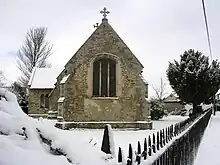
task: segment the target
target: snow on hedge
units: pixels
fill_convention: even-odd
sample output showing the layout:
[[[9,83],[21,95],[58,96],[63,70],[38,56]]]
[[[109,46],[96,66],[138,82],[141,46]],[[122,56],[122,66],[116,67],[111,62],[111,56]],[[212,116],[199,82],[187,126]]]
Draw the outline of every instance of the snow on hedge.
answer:
[[[107,155],[93,145],[88,143],[88,141],[84,141],[78,138],[71,139],[71,144],[61,134],[65,132],[64,130],[60,130],[54,127],[43,120],[38,120],[31,118],[22,111],[17,102],[16,96],[10,92],[4,89],[0,88],[0,94],[1,98],[0,103],[0,158],[0,165],[40,165],[68,165],[72,164],[87,165],[96,165],[113,164],[116,160],[108,160]]]

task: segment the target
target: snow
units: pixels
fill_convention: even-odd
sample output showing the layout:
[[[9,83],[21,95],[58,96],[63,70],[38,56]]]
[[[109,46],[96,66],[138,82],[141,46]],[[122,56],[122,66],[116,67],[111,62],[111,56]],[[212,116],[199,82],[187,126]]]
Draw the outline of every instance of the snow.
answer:
[[[53,156],[43,150],[43,148],[34,148],[32,143],[28,142],[23,142],[24,140],[20,138],[15,136],[11,136],[10,138],[4,136],[0,136],[0,147],[1,145],[0,152],[1,155],[0,160],[0,164],[3,165],[35,165],[33,164],[40,165],[62,165],[69,165],[69,164],[66,160],[65,162],[65,157],[59,157]]]
[[[70,74],[69,74],[65,76],[64,76],[62,80],[61,79],[60,84],[64,84],[67,80],[69,78]]]
[[[103,165],[107,164],[112,165],[116,165],[116,159],[109,160],[109,155],[107,155],[101,151],[102,138],[104,133],[103,129],[98,130],[82,129],[74,129],[69,131],[65,130],[61,130],[54,127],[56,120],[49,120],[41,118],[37,119],[32,118],[23,113],[16,100],[15,95],[5,90],[0,88],[0,95],[5,97],[5,99],[0,101],[0,131],[7,135],[0,135],[0,164],[3,165],[40,165],[70,165],[67,159],[71,160],[72,164],[87,165]],[[125,159],[128,155],[129,144],[131,144],[134,152],[137,148],[138,141],[140,141],[142,147],[144,142],[144,138],[146,138],[154,133],[159,129],[166,127],[171,124],[173,124],[185,119],[187,117],[175,116],[169,116],[157,121],[153,121],[154,126],[154,130],[129,130],[127,129],[123,130],[111,129],[110,134],[111,146],[116,146],[110,150],[117,155],[119,146],[122,149]],[[49,140],[53,149],[61,149],[65,155],[53,155],[50,150],[50,146],[46,144],[42,143],[42,138],[38,135],[40,135]],[[20,135],[24,133],[24,137]]]
[[[5,90],[0,88],[0,95],[5,97],[5,99],[0,100],[0,153],[0,165],[40,165],[51,165],[49,164],[58,165],[70,165],[68,159],[72,161],[72,164],[89,165],[99,165],[110,164],[107,160],[107,155],[103,153],[100,149],[88,143],[88,141],[81,137],[78,137],[73,134],[70,139],[70,132],[58,129],[52,126],[52,123],[45,122],[45,120],[41,119],[37,120],[29,117],[24,113],[22,111],[17,102],[15,95]],[[42,138],[43,137],[50,140],[51,148],[61,150],[66,155],[55,155],[51,154],[50,146],[43,143]]]
[[[59,68],[34,68],[32,73],[31,76],[30,80],[28,84],[28,87],[29,85],[31,89],[50,89],[54,88],[54,84],[56,83],[56,79],[61,72],[63,70]]]
[[[188,118],[188,116],[173,115],[169,115],[165,117],[164,117],[161,119],[157,121],[153,121],[153,129],[159,130],[157,129],[162,129],[173,124],[175,124]]]
[[[209,165],[207,164],[214,165],[218,165],[220,164],[219,153],[220,145],[219,141],[220,133],[219,129],[220,125],[220,112],[216,112],[216,116],[212,116],[207,127],[200,145],[194,165]]]
[[[142,147],[144,143],[144,139],[149,137],[152,133],[156,133],[157,131],[158,130],[166,127],[172,124],[174,124],[186,119],[188,117],[171,115],[173,116],[168,116],[158,121],[153,121],[153,129],[151,130],[144,130],[124,129],[112,129],[113,134],[114,138],[115,151],[116,155],[117,156],[119,148],[120,146],[125,157],[125,159],[128,155],[129,144],[131,144],[133,148],[133,150],[137,150],[138,141],[140,141]],[[74,137],[78,137],[85,138],[86,141],[90,141],[92,139],[93,145],[94,143],[97,148],[101,149],[102,140],[104,131],[104,129],[72,129],[71,131],[72,133],[63,134],[64,138],[67,138],[68,135],[70,139],[74,136]]]
[[[60,97],[57,102],[60,103],[64,102],[65,98],[66,97]]]
[[[7,90],[8,89],[0,88],[0,96],[4,96],[1,101],[0,104],[0,112],[5,113],[9,116],[10,114],[10,116],[19,117],[27,117],[27,115],[22,111],[18,111],[16,110],[21,108],[20,107],[17,102],[17,99],[15,95]],[[17,104],[13,104],[15,101]],[[10,111],[7,110],[10,109]]]

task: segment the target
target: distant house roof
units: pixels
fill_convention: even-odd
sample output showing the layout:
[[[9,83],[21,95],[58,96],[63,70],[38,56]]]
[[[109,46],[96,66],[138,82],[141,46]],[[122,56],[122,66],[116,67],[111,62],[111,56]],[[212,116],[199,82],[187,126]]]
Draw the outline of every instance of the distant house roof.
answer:
[[[53,85],[56,83],[56,79],[62,70],[63,69],[57,68],[34,68],[31,75],[28,85],[30,89],[52,89],[56,86]]]
[[[177,94],[174,92],[172,92],[169,96],[164,99],[164,102],[180,102],[180,99],[179,99]]]

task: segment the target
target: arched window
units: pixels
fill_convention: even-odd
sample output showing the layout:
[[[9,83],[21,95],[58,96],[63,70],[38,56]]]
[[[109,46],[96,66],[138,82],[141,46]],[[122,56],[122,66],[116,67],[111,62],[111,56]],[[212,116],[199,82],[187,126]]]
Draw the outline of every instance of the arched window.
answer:
[[[93,66],[93,96],[98,97],[115,97],[116,95],[116,61],[112,59],[106,58],[102,58],[94,61]]]
[[[49,95],[47,93],[45,96],[45,108],[49,109]]]
[[[40,108],[44,108],[45,106],[45,101],[44,94],[41,94],[40,99]]]

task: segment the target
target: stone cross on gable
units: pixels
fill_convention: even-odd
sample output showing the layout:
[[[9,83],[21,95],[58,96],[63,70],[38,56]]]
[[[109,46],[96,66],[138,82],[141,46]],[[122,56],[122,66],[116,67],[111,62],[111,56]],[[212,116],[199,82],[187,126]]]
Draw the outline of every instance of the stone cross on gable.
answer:
[[[107,10],[105,6],[102,11],[99,12],[102,14],[103,14],[103,19],[107,19],[106,16],[107,18],[107,14],[111,13],[108,11]]]
[[[99,24],[100,23],[95,23],[97,24],[92,26],[94,26],[94,28],[98,28]]]

